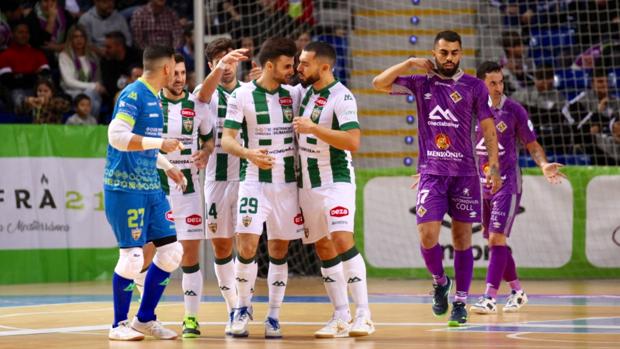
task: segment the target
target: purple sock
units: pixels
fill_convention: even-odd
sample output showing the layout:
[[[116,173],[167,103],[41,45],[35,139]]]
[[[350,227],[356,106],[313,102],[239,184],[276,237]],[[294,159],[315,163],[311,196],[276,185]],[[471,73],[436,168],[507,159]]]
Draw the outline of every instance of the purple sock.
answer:
[[[426,249],[420,245],[420,249],[426,265],[429,272],[432,274],[434,283],[444,286],[447,282],[442,262],[443,258],[443,251],[440,245],[438,244],[429,249]]]
[[[516,266],[512,253],[508,249],[507,257],[507,261],[503,276],[503,279],[508,282],[512,290],[517,290],[517,291],[522,289],[517,275]]]
[[[490,252],[491,254],[486,278],[487,286],[485,293],[485,296],[495,298],[497,297],[497,292],[500,286],[500,284],[506,268],[508,255],[508,248],[505,246],[492,246]]]
[[[461,251],[456,250],[454,260],[455,277],[456,281],[456,293],[455,300],[466,303],[471,282],[472,281],[474,260],[471,246],[469,249]]]

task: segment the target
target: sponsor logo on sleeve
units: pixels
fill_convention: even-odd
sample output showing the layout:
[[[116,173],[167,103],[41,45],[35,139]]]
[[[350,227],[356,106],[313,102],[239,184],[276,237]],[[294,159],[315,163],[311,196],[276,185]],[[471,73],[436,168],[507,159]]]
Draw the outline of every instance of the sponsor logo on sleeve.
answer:
[[[336,206],[330,210],[330,216],[333,217],[341,217],[348,216],[349,214],[349,210],[346,208],[342,206]]]

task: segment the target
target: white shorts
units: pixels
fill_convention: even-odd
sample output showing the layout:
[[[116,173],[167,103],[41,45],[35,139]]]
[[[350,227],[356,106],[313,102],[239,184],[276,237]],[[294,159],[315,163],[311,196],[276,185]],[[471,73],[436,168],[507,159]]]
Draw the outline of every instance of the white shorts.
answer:
[[[205,239],[205,232],[204,232],[202,199],[199,192],[195,192],[193,193],[184,195],[172,194],[167,197],[171,207],[171,211],[166,214],[166,219],[174,221],[177,234],[177,240],[200,240]]]
[[[263,221],[267,226],[267,235],[269,240],[293,240],[303,238],[303,219],[299,208],[297,184],[293,183],[278,184],[254,182],[240,182],[237,207],[237,233],[250,233],[260,235],[263,230]]]
[[[304,225],[306,229],[303,240],[304,244],[314,243],[324,237],[334,232],[344,231],[345,232],[354,232],[354,227],[356,188],[355,184],[345,183],[334,183],[322,187],[314,188],[303,188],[299,189],[299,199],[304,218]]]
[[[205,196],[207,224],[207,239],[222,238],[233,238],[235,233],[236,220],[237,216],[237,200],[239,185],[239,181],[207,181],[204,188],[205,192]]]

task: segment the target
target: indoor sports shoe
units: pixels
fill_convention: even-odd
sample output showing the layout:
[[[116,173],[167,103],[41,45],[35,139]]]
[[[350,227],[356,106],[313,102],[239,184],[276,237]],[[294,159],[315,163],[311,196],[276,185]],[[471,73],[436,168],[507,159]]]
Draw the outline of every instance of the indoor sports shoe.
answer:
[[[497,304],[495,298],[489,297],[484,296],[479,298],[478,302],[470,306],[470,311],[477,314],[497,314]]]
[[[234,310],[229,313],[229,317],[225,327],[225,335],[230,336],[232,335],[231,330],[233,320],[234,316]]]
[[[525,305],[528,301],[527,296],[523,290],[516,291],[512,289],[510,297],[509,295],[506,305],[503,308],[503,312],[510,313],[518,312],[521,307]]]
[[[370,318],[369,314],[365,312],[360,312],[356,317],[349,331],[349,337],[358,337],[367,336],[375,332],[375,328],[373,323]]]
[[[171,330],[166,328],[158,321],[154,320],[146,322],[140,322],[137,317],[134,317],[131,326],[133,329],[143,334],[152,336],[158,339],[164,339],[169,340],[175,339],[179,336],[177,333]]]
[[[440,316],[446,314],[448,310],[449,306],[449,301],[448,299],[452,284],[452,280],[446,276],[447,281],[445,285],[441,286],[437,284],[433,284],[433,292],[432,309],[435,316]]]
[[[467,316],[468,316],[465,303],[458,301],[454,301],[452,311],[448,322],[448,326],[453,327],[458,327],[465,324],[467,321]]]
[[[128,341],[139,341],[144,339],[144,335],[141,333],[132,329],[130,325],[128,320],[118,322],[118,326],[110,328],[108,336],[109,340]]]
[[[324,327],[314,333],[316,338],[337,338],[348,337],[349,333],[350,325],[345,321],[341,319],[332,318]]]
[[[265,327],[265,338],[268,339],[278,339],[282,338],[281,329],[278,319],[270,318],[272,317],[267,317],[267,318],[264,323]]]
[[[233,321],[231,327],[231,332],[232,336],[237,338],[240,337],[248,337],[249,333],[248,328],[250,320],[253,320],[251,307],[242,307],[235,310]]]
[[[199,325],[195,317],[185,317],[183,321],[182,327],[183,329],[182,334],[182,338],[195,338],[199,337],[201,333],[199,329]]]

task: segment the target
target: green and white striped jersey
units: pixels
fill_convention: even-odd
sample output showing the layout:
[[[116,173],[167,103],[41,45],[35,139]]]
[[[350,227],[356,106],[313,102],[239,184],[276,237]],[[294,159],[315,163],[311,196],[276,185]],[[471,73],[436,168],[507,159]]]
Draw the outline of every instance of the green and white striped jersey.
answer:
[[[239,181],[241,167],[241,163],[247,160],[241,160],[237,157],[224,152],[221,146],[221,141],[227,109],[227,102],[232,91],[228,91],[221,86],[218,86],[211,98],[209,105],[211,120],[214,132],[213,133],[215,148],[209,158],[206,170],[205,181]],[[237,141],[242,142],[241,133],[237,135]],[[241,86],[238,82],[235,89]]]
[[[355,176],[350,152],[346,150],[341,150],[331,146],[325,142],[310,134],[301,134],[298,140],[301,175],[300,183],[303,188],[314,188],[338,182],[355,183]],[[351,91],[337,80],[317,92],[311,85],[303,94],[299,115],[310,119],[321,126],[335,130],[348,130],[359,128],[356,100]]]
[[[200,102],[197,96],[185,90],[185,97],[179,100],[171,100],[164,97],[163,92],[160,92],[160,96],[164,118],[162,138],[177,138],[184,146],[183,150],[165,154],[166,158],[174,165],[181,170],[187,179],[188,183],[187,190],[182,194],[188,194],[196,192],[195,183],[199,183],[198,170],[193,164],[190,155],[199,149],[199,137],[205,140],[212,131],[212,125],[210,121],[208,104]],[[174,188],[174,182],[167,177],[163,170],[157,170],[159,171],[162,188],[168,196],[170,193],[170,187]]]
[[[274,91],[268,91],[254,81],[236,89],[229,98],[226,118],[224,127],[242,131],[244,142],[244,147],[252,149],[261,148],[267,150],[269,155],[273,156],[275,160],[273,167],[268,170],[261,170],[255,165],[248,161],[241,166],[240,180],[251,182],[282,183],[296,182],[295,161],[296,150],[294,140],[294,132],[292,124],[294,112],[299,106],[300,95],[297,88],[286,85],[282,85]]]

